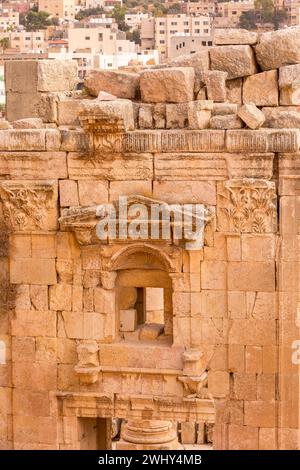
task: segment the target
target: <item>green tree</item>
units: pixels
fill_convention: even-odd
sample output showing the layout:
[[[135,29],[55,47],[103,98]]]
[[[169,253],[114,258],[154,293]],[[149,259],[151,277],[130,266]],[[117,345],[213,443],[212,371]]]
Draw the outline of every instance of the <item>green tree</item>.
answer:
[[[140,38],[140,31],[136,29],[137,30],[129,31],[126,34],[126,39],[127,39],[136,43],[136,44],[140,44],[141,43]]]
[[[9,37],[5,37],[0,40],[0,46],[2,50],[2,53],[4,53],[4,51],[10,47],[10,41]]]
[[[257,23],[256,13],[254,10],[250,10],[248,11],[242,12],[242,13],[239,20],[239,27],[245,29],[249,30],[253,30],[256,29],[256,21]]]
[[[91,8],[83,10],[81,10],[76,14],[75,18],[80,21],[81,20],[90,16],[93,16],[98,15],[103,13],[104,11],[102,7],[99,7],[95,8]]]
[[[57,19],[52,19],[48,17],[50,16],[47,12],[41,11],[38,12],[31,10],[26,14],[24,15],[20,15],[20,24],[24,25],[26,31],[35,31],[43,29],[47,29],[48,26],[55,24],[57,24]]]
[[[129,24],[128,26],[125,22],[125,19],[126,7],[118,5],[116,5],[112,11],[112,16],[115,20],[118,25],[119,30],[125,32],[129,31],[130,29]]]

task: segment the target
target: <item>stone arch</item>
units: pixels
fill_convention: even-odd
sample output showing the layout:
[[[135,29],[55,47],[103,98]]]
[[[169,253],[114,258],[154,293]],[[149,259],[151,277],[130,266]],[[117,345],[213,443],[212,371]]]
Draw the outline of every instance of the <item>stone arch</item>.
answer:
[[[148,244],[133,244],[135,245],[128,246],[118,251],[111,259],[109,265],[110,270],[115,271],[126,269],[160,269],[171,273],[177,271],[175,266],[170,257],[161,250]]]

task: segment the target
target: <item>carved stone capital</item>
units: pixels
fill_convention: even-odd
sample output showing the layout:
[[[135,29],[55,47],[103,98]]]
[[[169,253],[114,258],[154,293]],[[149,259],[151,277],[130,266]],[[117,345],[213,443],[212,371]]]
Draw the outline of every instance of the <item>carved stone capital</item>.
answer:
[[[277,231],[277,215],[276,190],[274,182],[264,180],[263,179],[234,179],[218,184],[217,221],[217,226],[218,230],[226,232],[259,233],[272,233]]]

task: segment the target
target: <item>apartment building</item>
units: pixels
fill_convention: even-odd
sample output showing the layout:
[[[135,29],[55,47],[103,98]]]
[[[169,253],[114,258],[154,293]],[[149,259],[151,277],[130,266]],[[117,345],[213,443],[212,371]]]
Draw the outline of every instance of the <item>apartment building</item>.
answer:
[[[195,16],[202,14],[207,14],[211,15],[215,14],[216,8],[216,3],[218,3],[214,0],[199,0],[201,1],[191,2],[190,1],[182,3],[181,8],[182,13],[184,13],[188,15]]]
[[[193,54],[200,51],[203,48],[210,47],[213,45],[213,41],[212,37],[202,36],[175,36],[171,38],[171,43],[169,57],[171,59],[175,58],[182,55]]]
[[[46,47],[44,31],[29,32],[23,31],[19,31],[15,32],[0,32],[0,39],[7,38],[9,39],[10,46],[9,48],[10,50],[14,49],[17,53],[38,53],[44,51]]]
[[[6,31],[8,30],[17,28],[19,25],[19,13],[15,11],[11,10],[2,10],[2,12],[0,12],[0,31]]]
[[[48,13],[53,17],[61,19],[74,20],[75,18],[75,0],[38,0],[38,7],[39,11],[44,11]]]
[[[161,59],[164,60],[170,57],[171,43],[172,37],[177,36],[185,37],[186,36],[196,36],[211,37],[212,18],[207,15],[200,15],[195,17],[182,14],[176,15],[169,15],[162,17],[142,20],[141,31],[141,45],[142,49],[154,48],[158,50],[161,56]],[[151,21],[152,20],[153,24],[151,28]],[[154,35],[152,40],[151,33]]]
[[[14,10],[16,12],[21,13],[25,13],[33,6],[33,2],[19,1],[5,1],[1,2],[1,7],[2,11],[10,10]]]
[[[296,26],[300,25],[300,0],[284,0],[283,5],[287,13],[287,24],[290,26]]]
[[[233,1],[217,3],[216,6],[216,14],[221,17],[225,18],[226,25],[233,28],[238,26],[240,17],[242,13],[254,9],[254,0],[233,0]],[[216,24],[218,21],[218,16],[216,19]]]
[[[125,23],[129,26],[131,30],[139,29],[141,27],[141,23],[143,19],[151,18],[151,14],[140,12],[136,12],[138,13],[126,13],[125,16]]]
[[[118,28],[108,28],[104,26],[99,26],[91,28],[69,28],[68,32],[69,52],[81,52],[83,51],[102,54],[111,54],[120,53],[135,52],[136,48],[136,43],[126,40],[126,34],[116,29]]]

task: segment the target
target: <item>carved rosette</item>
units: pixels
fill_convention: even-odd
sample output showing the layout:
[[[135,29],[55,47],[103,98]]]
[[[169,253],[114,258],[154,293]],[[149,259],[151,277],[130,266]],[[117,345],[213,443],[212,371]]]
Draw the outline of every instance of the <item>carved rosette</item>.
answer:
[[[253,233],[268,233],[277,231],[277,201],[275,183],[267,180],[251,179],[234,179],[219,184],[217,214],[217,224],[218,230],[228,232]]]
[[[51,181],[39,182],[31,182],[5,181],[0,184],[0,197],[2,205],[2,216],[5,223],[12,231],[34,230],[53,230],[57,228],[57,184]]]

